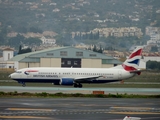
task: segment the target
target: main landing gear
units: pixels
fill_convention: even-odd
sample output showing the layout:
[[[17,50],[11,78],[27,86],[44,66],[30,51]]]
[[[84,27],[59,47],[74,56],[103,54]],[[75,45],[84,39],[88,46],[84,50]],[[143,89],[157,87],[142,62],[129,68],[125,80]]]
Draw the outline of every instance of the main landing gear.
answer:
[[[82,88],[83,87],[81,83],[74,83],[74,87],[76,88],[79,87],[77,88]]]
[[[19,81],[18,83],[22,84],[23,88],[24,87],[26,86],[25,82],[21,82]]]
[[[21,85],[24,87],[27,85],[25,83]]]

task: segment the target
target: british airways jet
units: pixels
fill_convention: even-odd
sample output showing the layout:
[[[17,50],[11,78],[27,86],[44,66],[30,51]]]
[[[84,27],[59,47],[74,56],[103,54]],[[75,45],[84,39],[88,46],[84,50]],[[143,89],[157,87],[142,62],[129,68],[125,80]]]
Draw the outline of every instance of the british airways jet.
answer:
[[[141,57],[142,52],[142,48],[140,47],[138,48],[136,48],[122,65],[120,65],[110,68],[60,68],[44,67],[26,68],[18,70],[10,75],[11,79],[16,80],[17,82],[22,84],[22,86],[26,86],[25,83],[28,82],[47,83],[52,83],[55,85],[68,85],[76,87],[82,88],[82,83],[104,83],[120,81],[126,79],[130,78],[136,75],[136,74],[140,75],[141,72],[139,68],[139,64]]]

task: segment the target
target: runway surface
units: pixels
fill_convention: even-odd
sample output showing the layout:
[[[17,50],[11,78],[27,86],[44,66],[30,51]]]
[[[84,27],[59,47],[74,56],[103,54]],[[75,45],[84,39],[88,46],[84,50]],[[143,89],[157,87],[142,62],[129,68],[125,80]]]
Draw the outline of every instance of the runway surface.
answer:
[[[131,94],[135,94],[152,95],[159,95],[160,93],[160,88],[74,88],[70,87],[66,88],[58,87],[29,87],[25,86],[27,87],[16,86],[12,87],[14,86],[0,86],[0,91],[8,92],[12,92],[17,91],[19,93],[25,92],[36,93],[40,93],[44,92],[51,93],[60,93],[58,92],[67,93],[77,93],[88,94],[92,94],[94,90],[95,91],[104,91],[104,94],[110,94],[108,93],[114,94],[118,94],[116,93],[122,94],[126,94],[124,93]]]
[[[117,99],[111,98],[0,98],[0,120],[38,120],[91,120],[122,120],[125,116],[140,117],[144,120],[160,120],[160,103],[159,99],[125,99],[121,98]]]

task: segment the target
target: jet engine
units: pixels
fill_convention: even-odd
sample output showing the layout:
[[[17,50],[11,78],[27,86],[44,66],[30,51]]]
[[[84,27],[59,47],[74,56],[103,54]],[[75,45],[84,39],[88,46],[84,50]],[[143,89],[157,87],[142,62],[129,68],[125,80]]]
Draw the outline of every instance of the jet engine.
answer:
[[[63,78],[61,79],[59,84],[62,85],[71,85],[72,86],[74,82],[72,78]]]

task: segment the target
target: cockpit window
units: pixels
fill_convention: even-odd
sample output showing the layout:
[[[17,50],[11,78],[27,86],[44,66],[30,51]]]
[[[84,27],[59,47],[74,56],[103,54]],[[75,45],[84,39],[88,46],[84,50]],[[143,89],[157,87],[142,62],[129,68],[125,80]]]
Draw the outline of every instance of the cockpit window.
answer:
[[[22,73],[22,71],[16,71],[16,73]]]

